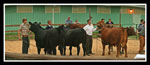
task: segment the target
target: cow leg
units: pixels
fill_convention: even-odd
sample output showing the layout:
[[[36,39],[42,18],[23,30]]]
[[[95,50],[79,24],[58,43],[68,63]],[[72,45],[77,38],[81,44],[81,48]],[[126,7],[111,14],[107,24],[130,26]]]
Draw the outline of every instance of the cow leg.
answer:
[[[124,54],[124,47],[121,47],[120,55]]]
[[[111,51],[112,53],[113,51],[113,46],[110,47]]]
[[[110,47],[110,51],[113,52],[113,46],[111,45]],[[110,45],[110,43],[106,43],[109,45]]]
[[[56,47],[54,47],[53,50],[53,55],[56,55]]]
[[[103,46],[103,51],[102,56],[106,55],[105,54],[105,44],[106,43],[102,42]]]
[[[125,57],[129,57],[127,55],[127,45],[125,45]]]
[[[82,45],[83,51],[83,56],[85,56],[86,52],[86,46],[85,48],[86,44],[85,41]]]
[[[122,54],[124,54],[124,48],[122,48]]]
[[[80,46],[77,46],[77,56],[79,56],[80,48]]]
[[[63,55],[63,51],[61,46],[59,46],[60,54]]]
[[[70,46],[69,50],[70,48],[70,57],[72,54],[72,46]]]
[[[108,53],[110,56],[111,52],[110,54],[110,50],[112,46],[113,45],[109,45],[109,49]]]
[[[42,48],[38,47],[37,46],[38,54],[40,54],[41,49]]]
[[[46,48],[44,48],[45,56],[46,54]]]
[[[52,54],[52,49],[51,48],[47,49],[49,48],[45,49],[47,50],[47,54],[51,54],[50,55]]]
[[[119,57],[120,53],[120,51],[121,45],[117,45],[117,53],[116,57]]]
[[[66,45],[64,48],[64,55],[66,55]]]

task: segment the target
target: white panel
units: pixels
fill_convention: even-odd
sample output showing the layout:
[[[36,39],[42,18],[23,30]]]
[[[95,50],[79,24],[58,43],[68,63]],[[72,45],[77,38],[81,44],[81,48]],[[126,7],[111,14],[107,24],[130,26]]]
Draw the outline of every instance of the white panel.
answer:
[[[50,6],[45,6],[45,13],[53,13],[53,7],[54,7],[54,13],[60,13],[60,6]]]
[[[17,13],[32,13],[33,11],[33,7],[29,5],[20,5],[18,6],[17,7]]]
[[[72,6],[72,13],[86,13],[86,6]]]

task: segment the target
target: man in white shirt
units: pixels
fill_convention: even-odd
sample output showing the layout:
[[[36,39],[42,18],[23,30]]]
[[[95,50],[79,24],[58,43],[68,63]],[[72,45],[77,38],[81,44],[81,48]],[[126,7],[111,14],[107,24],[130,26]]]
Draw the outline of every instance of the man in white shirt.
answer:
[[[98,28],[94,28],[92,22],[91,24],[91,19],[88,19],[87,22],[88,24],[82,28],[86,31],[87,37],[86,43],[87,51],[87,55],[92,54],[93,54],[92,51],[92,37],[93,31],[94,31]]]

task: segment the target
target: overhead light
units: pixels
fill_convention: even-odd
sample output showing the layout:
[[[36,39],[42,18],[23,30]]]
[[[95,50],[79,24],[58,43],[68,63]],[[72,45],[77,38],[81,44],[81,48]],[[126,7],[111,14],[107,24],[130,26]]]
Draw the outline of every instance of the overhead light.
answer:
[[[132,9],[128,9],[128,13],[131,14],[135,13],[134,12],[134,10]]]

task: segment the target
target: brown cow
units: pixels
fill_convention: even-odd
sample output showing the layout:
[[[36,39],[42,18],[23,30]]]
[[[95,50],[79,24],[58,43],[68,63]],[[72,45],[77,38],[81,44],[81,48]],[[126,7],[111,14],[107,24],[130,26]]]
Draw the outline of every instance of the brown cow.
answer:
[[[69,28],[72,29],[78,28],[82,28],[86,25],[82,24],[69,24]]]
[[[101,22],[103,23],[99,22],[98,27],[101,27],[102,28],[101,32],[101,36],[103,47],[103,53],[102,54],[104,57],[105,53],[105,46],[108,42],[109,44],[109,50],[108,54],[110,54],[110,46],[114,46],[112,45],[117,46],[117,53],[116,57],[119,57],[120,53],[121,46],[123,48],[125,48],[125,57],[127,57],[127,47],[126,43],[127,45],[127,40],[128,36],[135,35],[134,27],[133,29],[132,27],[128,28],[116,27],[110,28],[106,27],[105,23]]]

